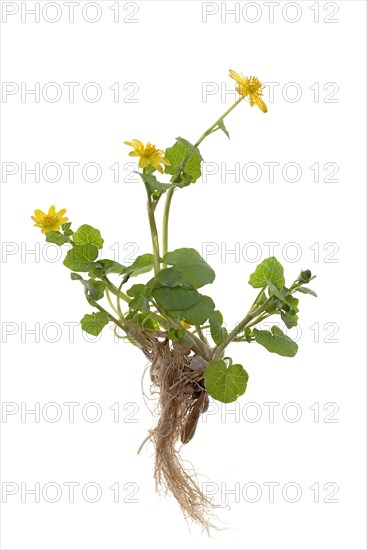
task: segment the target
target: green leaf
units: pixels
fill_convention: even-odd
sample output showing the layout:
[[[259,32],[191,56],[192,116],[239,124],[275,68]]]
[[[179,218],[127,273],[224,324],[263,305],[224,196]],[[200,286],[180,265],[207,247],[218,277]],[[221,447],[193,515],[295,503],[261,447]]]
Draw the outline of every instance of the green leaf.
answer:
[[[66,236],[57,231],[48,231],[46,234],[46,242],[55,244],[59,246],[61,246],[66,243],[70,241],[68,236]]]
[[[85,286],[89,291],[92,298],[97,301],[103,298],[105,290],[106,290],[107,283],[103,281],[99,281],[89,280],[85,282]]]
[[[176,139],[177,143],[178,143],[184,147],[188,150],[190,150],[201,160],[203,160],[201,155],[199,149],[193,145],[190,141],[186,140],[185,138],[177,137]]]
[[[225,340],[228,334],[226,328],[222,326],[223,322],[223,317],[220,311],[216,309],[209,318],[210,330],[212,338],[216,345],[222,344]]]
[[[181,174],[175,184],[174,183],[175,187],[183,188],[191,184],[192,182],[192,176],[183,172],[181,172]],[[174,179],[174,178],[175,177],[171,178]]]
[[[270,281],[267,279],[269,290],[269,295],[273,294],[275,296],[279,299],[281,303],[281,307],[284,311],[281,313],[281,317],[287,328],[291,328],[297,325],[298,321],[298,316],[297,316],[299,300],[291,295],[290,291],[284,287],[282,292]],[[266,311],[270,313],[274,312],[278,307],[277,305],[274,309],[274,304],[270,304]]]
[[[177,271],[181,274],[183,281],[192,285],[196,289],[213,282],[215,278],[215,273],[212,268],[208,265],[196,250],[191,248],[182,248],[165,254],[163,260],[164,264],[173,265]]]
[[[147,186],[150,193],[154,193],[156,191],[160,191],[164,192],[173,186],[171,185],[173,184],[167,184],[157,181],[156,176],[152,174],[148,174],[137,172]]]
[[[178,327],[177,329],[173,328],[170,328],[167,335],[170,340],[177,340],[181,341],[185,336],[185,331],[183,327]]]
[[[299,300],[293,296],[288,296],[287,299],[287,303],[291,306],[291,310],[295,310],[294,311],[296,314],[299,310],[298,306],[299,302]]]
[[[182,285],[183,280],[181,273],[173,268],[162,269],[157,275],[156,278],[162,286],[169,287],[174,287]]]
[[[230,136],[228,131],[227,128],[226,128],[223,120],[221,120],[218,124],[218,128],[223,131],[228,138],[229,140],[230,138]]]
[[[137,257],[131,266],[124,267],[121,274],[126,275],[133,277],[151,271],[153,268],[154,263],[153,259],[153,255],[149,253],[142,255]]]
[[[99,264],[101,264],[101,268],[104,274],[115,273],[121,273],[121,270],[125,269],[125,266],[115,261],[114,261],[107,259],[102,259],[104,260],[99,260]]]
[[[65,236],[69,237],[69,236],[73,235],[74,232],[70,228],[72,224],[70,223],[72,222],[69,222],[62,224],[61,228]]]
[[[145,293],[146,287],[146,285],[142,284],[133,284],[126,292],[126,293],[129,297],[133,297],[133,298],[144,293]]]
[[[225,361],[221,360],[216,361],[212,360],[208,364],[204,371],[205,390],[215,399],[224,403],[229,403],[234,401],[245,392],[248,380],[248,375],[244,368],[239,364],[230,365],[227,369]]]
[[[104,294],[107,284],[103,281],[96,281],[92,279],[84,280],[79,274],[75,273],[71,273],[71,280],[79,280],[83,285],[89,292],[93,300],[97,301],[103,298]]]
[[[178,137],[174,146],[166,150],[165,157],[170,161],[171,165],[169,166],[165,166],[165,172],[174,176],[178,173],[183,166],[184,161],[188,156],[188,159],[184,166],[183,173],[184,177],[183,182],[186,185],[193,183],[201,176],[201,164],[202,158],[198,148],[197,148],[185,139]]]
[[[172,318],[179,318],[183,320],[192,325],[202,325],[209,318],[213,311],[215,307],[213,300],[209,297],[204,295],[199,295],[198,301],[193,305],[186,309],[182,311],[174,311],[170,310],[168,312]]]
[[[89,225],[85,224],[80,226],[78,230],[74,233],[73,238],[75,245],[81,245],[92,244],[98,248],[98,249],[102,248],[104,241],[102,238],[99,230],[94,228]]]
[[[265,279],[270,290],[272,294],[276,296],[281,302],[287,302],[288,300],[288,299],[269,279]]]
[[[298,288],[297,287],[297,292],[298,291],[304,294],[309,294],[315,297],[317,297],[316,291],[315,293],[312,289],[311,289],[307,287],[302,286]]]
[[[145,301],[145,296],[143,295],[138,295],[130,301],[128,305],[129,305],[129,309],[133,311],[137,311],[143,309],[144,309]]]
[[[98,255],[98,251],[97,247],[92,244],[87,244],[80,246],[75,246],[70,250],[68,252],[64,260],[63,264],[67,267],[73,271],[82,272],[86,272],[90,271],[99,266],[99,264],[94,262]]]
[[[215,307],[214,301],[209,297],[205,295],[200,295],[198,302],[183,312],[184,320],[193,325],[201,325],[205,323],[214,311]]]
[[[182,275],[179,271],[174,268],[168,268],[160,271],[157,275],[156,279],[162,286],[171,287],[182,286],[186,286],[189,288],[193,288],[193,285],[184,281]]]
[[[298,347],[297,343],[284,334],[276,325],[271,328],[271,334],[268,330],[264,330],[253,329],[253,333],[255,337],[256,342],[265,347],[269,352],[276,353],[282,356],[289,357],[293,357],[297,353]]]
[[[293,309],[293,313],[297,313],[299,310],[298,308],[299,300],[293,296],[289,294],[287,297],[287,302],[283,303],[282,308],[286,313],[290,312],[292,315],[292,311]]]
[[[289,329],[294,327],[297,326],[298,322],[298,317],[294,312],[294,314],[283,312],[281,314],[281,318],[285,324]]]
[[[83,330],[88,333],[94,336],[98,336],[104,327],[108,324],[109,320],[108,315],[104,312],[95,312],[91,314],[86,314],[81,321],[81,325]]]
[[[147,316],[150,314],[146,313],[139,313],[137,316],[138,323],[148,329],[159,330],[160,330],[160,326],[158,322]]]
[[[265,311],[270,314],[274,313],[278,308],[278,304],[274,301],[274,302],[272,301],[266,306]]]
[[[168,310],[176,310],[180,311],[185,310],[197,303],[199,300],[199,293],[195,290],[180,286],[172,288],[159,286],[153,288],[152,293],[153,298],[157,301],[158,305]]]
[[[271,281],[278,289],[282,289],[285,283],[283,266],[280,263],[275,257],[271,257],[266,259],[257,266],[255,272],[251,275],[249,280],[249,284],[255,288],[267,287],[268,283],[267,280]]]
[[[143,309],[145,304],[145,294],[147,289],[146,285],[142,284],[135,284],[126,292],[129,297],[133,298],[129,303],[129,308],[132,310],[136,310]]]
[[[107,259],[102,260],[98,260],[98,267],[89,274],[92,277],[100,277],[112,273],[116,273],[121,274],[122,270],[126,267],[117,262]]]
[[[244,332],[243,335],[245,339],[248,343],[251,343],[253,340],[253,332],[251,328],[247,327]]]

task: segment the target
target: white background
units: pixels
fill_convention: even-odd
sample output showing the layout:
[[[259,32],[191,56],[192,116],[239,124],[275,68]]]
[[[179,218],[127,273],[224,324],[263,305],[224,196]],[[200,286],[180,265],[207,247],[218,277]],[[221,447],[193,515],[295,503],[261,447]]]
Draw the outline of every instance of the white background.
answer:
[[[60,1],[61,20],[50,23],[59,13],[52,5],[37,23],[21,9],[34,7],[34,2],[9,2],[20,10],[2,24],[2,80],[20,87],[57,82],[63,94],[54,104],[42,96],[3,95],[3,163],[14,163],[20,170],[2,183],[3,279],[3,336],[2,399],[20,410],[2,419],[2,481],[19,485],[19,490],[2,505],[1,547],[5,549],[99,549],[142,548],[365,549],[365,453],[365,329],[365,190],[364,161],[365,79],[365,2],[280,2],[270,23],[267,3],[258,2],[258,8],[239,2],[239,21],[224,12],[235,2],[212,4],[206,9],[219,10],[202,22],[202,2],[137,2],[136,23],[122,21],[136,8],[120,3],[120,22],[114,23],[113,1],[98,2],[102,18],[94,24],[82,18],[82,0],[71,24],[67,7]],[[187,245],[203,252],[204,243],[215,243],[208,259],[218,277],[209,290],[230,328],[242,318],[256,293],[246,282],[253,269],[254,242],[262,260],[269,255],[269,242],[279,243],[274,252],[285,267],[287,282],[292,282],[301,269],[310,268],[317,276],[312,285],[320,297],[301,296],[299,353],[292,359],[279,357],[258,346],[231,344],[230,353],[250,374],[247,392],[238,402],[238,419],[223,408],[199,425],[196,437],[182,452],[201,475],[200,480],[215,483],[218,504],[226,491],[237,487],[239,495],[228,494],[228,507],[217,512],[224,530],[207,537],[195,525],[188,528],[174,499],[156,495],[152,478],[153,450],[148,444],[139,457],[135,453],[153,422],[141,396],[140,380],[146,361],[136,348],[114,341],[112,331],[107,329],[96,343],[87,342],[77,326],[71,344],[70,325],[91,310],[78,283],[71,282],[61,260],[52,262],[56,247],[45,247],[43,237],[29,219],[35,208],[66,207],[74,228],[85,222],[100,228],[105,239],[104,256],[113,258],[117,241],[121,263],[150,250],[143,188],[137,183],[124,181],[128,149],[122,141],[137,138],[166,149],[178,135],[193,141],[232,103],[236,96],[221,97],[219,91],[203,101],[203,82],[235,89],[227,75],[229,68],[276,84],[272,102],[266,89],[267,115],[243,103],[226,119],[231,141],[219,132],[204,142],[201,149],[206,162],[223,162],[228,169],[251,162],[259,165],[263,171],[258,183],[216,174],[176,194],[172,210],[171,249]],[[38,482],[41,488],[50,481],[63,488],[61,499],[55,503],[29,495],[21,502],[21,482],[29,489]],[[55,162],[64,169],[56,184],[26,174],[22,182],[20,164],[30,167]],[[28,415],[21,422],[21,402],[28,408],[56,401],[63,410],[58,423]],[[103,417],[95,424],[82,418],[81,409],[88,402],[99,403]],[[84,180],[81,169],[88,161],[100,164],[101,180],[93,183]],[[92,481],[101,488],[102,497],[96,504],[83,500],[82,487]],[[97,82],[103,92],[100,101],[91,103],[80,92],[88,82]],[[298,182],[285,181],[281,169],[289,162],[297,163],[303,172]],[[136,503],[113,501],[112,485],[119,482],[123,501],[137,486]],[[298,501],[290,503],[281,491],[290,482],[303,491]],[[337,182],[322,181],[331,170],[323,168],[326,163],[338,164]],[[74,503],[70,503],[65,482],[78,482]],[[131,81],[139,87],[134,103],[125,102]],[[64,82],[80,82],[72,104]],[[68,421],[66,402],[77,402],[74,424]],[[71,183],[64,162],[80,162]],[[280,162],[271,183],[264,163]],[[110,166],[120,162],[120,182],[114,183]],[[286,405],[297,402],[301,418],[296,423],[288,420],[297,410]],[[120,102],[114,102],[110,85],[120,84]],[[273,503],[269,501],[268,482],[278,483]],[[120,422],[114,422],[111,405],[120,403]],[[320,163],[320,182],[316,182],[310,166]],[[270,422],[268,402],[276,403],[274,422]],[[337,485],[336,502],[323,502]],[[320,486],[320,502],[316,502],[311,486]],[[301,258],[292,262],[296,249],[287,243],[297,243]],[[286,86],[293,81],[302,94],[292,102],[296,88]],[[251,502],[256,486],[262,491],[257,502]],[[262,415],[256,423],[248,421],[256,412]],[[33,327],[40,333],[40,338],[26,332]],[[237,246],[238,256],[225,253]],[[93,5],[86,15],[94,19]]]

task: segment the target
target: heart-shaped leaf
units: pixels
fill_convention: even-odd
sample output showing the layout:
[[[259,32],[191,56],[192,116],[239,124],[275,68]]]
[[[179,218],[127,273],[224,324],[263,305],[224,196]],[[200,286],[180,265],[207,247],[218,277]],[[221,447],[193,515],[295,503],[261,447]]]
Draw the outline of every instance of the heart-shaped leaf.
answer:
[[[239,364],[233,364],[227,367],[224,360],[212,360],[209,363],[204,372],[205,389],[213,398],[224,403],[229,403],[234,401],[245,392],[247,385],[248,375],[244,368]]]

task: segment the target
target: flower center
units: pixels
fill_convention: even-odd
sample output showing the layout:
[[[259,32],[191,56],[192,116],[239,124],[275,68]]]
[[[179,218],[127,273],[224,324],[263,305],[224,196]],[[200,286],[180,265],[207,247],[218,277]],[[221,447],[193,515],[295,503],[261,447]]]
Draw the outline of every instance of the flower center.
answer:
[[[156,148],[154,146],[150,146],[146,148],[144,154],[145,157],[148,158],[154,155],[156,151]]]
[[[54,224],[55,218],[51,216],[47,215],[46,215],[43,220],[43,225],[46,227],[48,227]]]
[[[260,81],[256,78],[251,78],[249,84],[249,92],[253,94],[256,94],[260,92],[262,87],[262,85]]]

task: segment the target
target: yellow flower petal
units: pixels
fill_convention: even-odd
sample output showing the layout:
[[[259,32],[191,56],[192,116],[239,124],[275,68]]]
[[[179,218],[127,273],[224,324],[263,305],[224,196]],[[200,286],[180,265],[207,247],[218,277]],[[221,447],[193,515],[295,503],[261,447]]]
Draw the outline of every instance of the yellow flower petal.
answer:
[[[242,80],[244,80],[244,77],[240,75],[236,72],[235,71],[230,69],[229,71],[230,75],[230,77],[239,82]]]
[[[148,158],[145,157],[141,157],[139,161],[139,167],[141,168],[145,168],[148,164],[149,163]]]
[[[163,173],[163,169],[159,163],[160,162],[153,162],[151,163],[162,175]]]
[[[250,106],[257,105],[264,113],[268,111],[265,103],[261,98],[264,87],[258,78],[253,76],[247,77],[241,75],[230,69],[229,71],[230,77],[234,79],[237,83],[236,90],[238,94],[244,97],[249,97],[250,102]]]
[[[266,113],[267,111],[267,107],[264,101],[260,98],[259,97],[256,101],[256,105],[262,110],[262,112]]]
[[[236,85],[236,90],[238,94],[244,97],[247,97],[249,95],[249,91],[248,88],[242,85],[238,85],[237,87]]]
[[[137,148],[142,148],[143,150],[144,146],[144,145],[140,140],[134,139],[132,141],[134,147]]]
[[[49,231],[58,231],[63,223],[68,222],[68,218],[64,216],[66,209],[62,209],[56,213],[56,209],[53,204],[49,209],[47,214],[40,210],[35,210],[35,216],[31,216],[31,219],[36,222],[34,226],[40,228],[43,235]]]
[[[34,213],[37,218],[41,219],[45,217],[46,215],[47,214],[40,210],[35,210]]]
[[[163,175],[163,169],[162,165],[168,165],[172,164],[164,157],[164,151],[155,147],[151,142],[147,142],[145,146],[140,140],[134,139],[133,140],[123,142],[132,147],[133,147],[133,151],[129,152],[129,156],[136,157],[140,157],[139,163],[139,167],[144,169],[146,166],[151,165]]]

